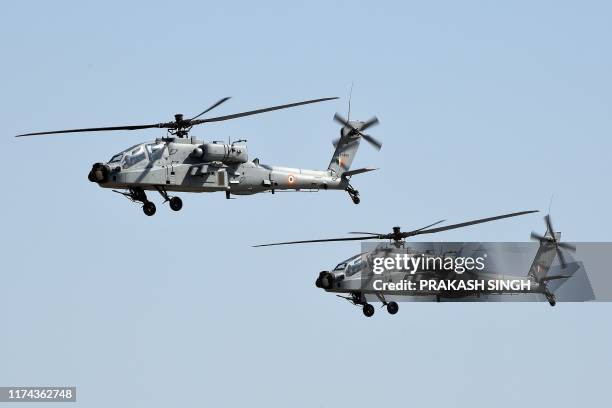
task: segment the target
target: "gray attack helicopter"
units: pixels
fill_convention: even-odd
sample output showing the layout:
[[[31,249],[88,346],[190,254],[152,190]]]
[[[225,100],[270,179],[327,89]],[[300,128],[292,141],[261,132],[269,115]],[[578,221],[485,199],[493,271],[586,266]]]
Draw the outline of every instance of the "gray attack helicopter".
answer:
[[[560,242],[560,233],[554,231],[549,215],[545,216],[546,232],[542,235],[532,232],[531,239],[539,241],[539,247],[527,276],[512,276],[493,273],[489,271],[467,271],[461,274],[442,267],[420,267],[415,273],[388,271],[380,277],[386,282],[414,281],[417,290],[392,290],[393,286],[386,285],[382,288],[374,284],[373,261],[376,257],[393,257],[397,254],[406,254],[410,257],[435,257],[431,251],[416,250],[405,246],[405,239],[416,235],[429,234],[532,213],[538,211],[524,211],[434,228],[440,221],[422,228],[402,233],[400,227],[394,227],[392,233],[386,234],[362,232],[351,232],[362,236],[352,237],[283,242],[259,245],[255,247],[308,243],[343,241],[388,240],[391,245],[384,243],[377,246],[373,249],[353,256],[339,263],[332,271],[321,271],[315,283],[316,287],[335,294],[362,308],[364,315],[370,318],[374,313],[374,307],[368,300],[382,303],[390,314],[396,314],[400,308],[397,302],[388,300],[389,297],[400,298],[419,296],[428,296],[439,302],[441,298],[464,298],[470,296],[514,294],[522,294],[529,293],[543,295],[552,307],[556,304],[554,290],[558,289],[559,285],[552,287],[551,283],[570,278],[580,267],[576,261],[568,264],[561,249],[576,251],[575,247],[571,244]],[[481,280],[485,289],[471,290],[450,290],[446,289],[428,290],[419,290],[419,281],[424,279],[437,281],[462,280]],[[551,274],[551,266],[556,256],[559,258],[562,274]],[[517,282],[517,288],[502,288],[494,282],[511,281]],[[460,255],[456,250],[452,256]],[[420,265],[428,265],[425,261]]]
[[[174,121],[154,124],[74,129],[20,134],[15,137],[84,132],[135,130],[157,128],[167,129],[167,135],[150,142],[137,144],[114,155],[105,163],[95,163],[88,175],[89,180],[104,188],[108,188],[127,197],[132,201],[142,203],[143,212],[149,217],[156,213],[155,204],[149,200],[145,191],[157,191],[173,211],[179,211],[183,205],[180,197],[169,195],[174,192],[225,192],[227,199],[232,195],[248,195],[265,192],[293,191],[345,190],[356,205],[360,202],[359,192],[350,183],[351,176],[375,170],[371,168],[349,170],[362,138],[380,151],[382,144],[373,137],[362,132],[380,122],[374,117],[364,122],[349,120],[336,113],[333,119],[342,125],[339,138],[334,141],[335,149],[327,170],[313,170],[265,165],[257,159],[249,160],[245,139],[226,143],[218,141],[204,142],[188,135],[193,126],[229,120],[276,110],[337,99],[336,97],[310,100],[210,118],[199,118],[231,98],[225,97],[194,117],[187,119],[181,114],[175,114]]]

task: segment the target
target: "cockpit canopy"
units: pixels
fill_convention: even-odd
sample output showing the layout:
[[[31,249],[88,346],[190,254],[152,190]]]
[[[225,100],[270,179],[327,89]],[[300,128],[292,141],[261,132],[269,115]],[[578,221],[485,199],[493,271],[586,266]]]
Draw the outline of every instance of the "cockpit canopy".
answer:
[[[164,150],[167,148],[164,142],[158,143],[141,144],[135,145],[117,154],[113,155],[108,164],[118,165],[125,169],[129,168],[141,163],[155,162],[163,157]]]
[[[366,262],[363,259],[362,254],[358,254],[342,262],[335,267],[333,271],[336,272],[340,272],[344,271],[345,276],[349,277],[362,270],[366,266]]]

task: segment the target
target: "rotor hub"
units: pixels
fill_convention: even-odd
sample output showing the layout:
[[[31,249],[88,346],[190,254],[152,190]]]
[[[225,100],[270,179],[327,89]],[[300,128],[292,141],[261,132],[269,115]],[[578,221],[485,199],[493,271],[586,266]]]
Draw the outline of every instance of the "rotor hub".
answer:
[[[393,232],[393,239],[395,240],[399,240],[403,238],[401,234],[401,228],[398,226],[396,226],[392,228]]]

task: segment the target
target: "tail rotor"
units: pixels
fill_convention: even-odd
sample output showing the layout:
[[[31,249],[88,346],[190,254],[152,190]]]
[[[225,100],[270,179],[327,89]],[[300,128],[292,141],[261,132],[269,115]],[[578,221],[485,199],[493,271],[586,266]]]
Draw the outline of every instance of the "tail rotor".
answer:
[[[343,136],[354,137],[361,137],[378,150],[382,148],[382,143],[372,136],[364,133],[363,132],[369,128],[377,125],[379,121],[376,116],[364,122],[356,121],[349,121],[339,114],[337,112],[334,116],[334,120],[343,126],[341,134],[342,137],[334,140],[333,143],[336,148]],[[347,133],[344,133],[344,129],[347,129]]]
[[[567,265],[565,259],[562,249],[574,252],[576,251],[576,247],[573,245],[559,241],[560,235],[559,233],[556,233],[553,227],[550,215],[545,215],[544,220],[546,227],[546,231],[544,235],[541,235],[535,232],[531,232],[531,239],[538,241],[542,244],[542,243],[546,243],[554,245],[558,257],[560,262],[563,269],[565,269]]]

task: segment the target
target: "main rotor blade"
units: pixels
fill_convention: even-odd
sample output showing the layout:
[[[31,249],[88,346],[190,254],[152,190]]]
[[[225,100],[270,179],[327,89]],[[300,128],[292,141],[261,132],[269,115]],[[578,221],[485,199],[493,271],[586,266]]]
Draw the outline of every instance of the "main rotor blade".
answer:
[[[206,113],[212,110],[217,107],[231,98],[232,97],[224,97],[211,106],[210,107],[199,114],[190,119],[190,121],[196,119]]]
[[[498,216],[475,220],[457,224],[431,229],[421,230],[423,229],[408,232],[404,233],[406,237],[414,235],[435,233],[443,231],[465,227],[477,224],[489,222],[506,218],[518,216],[536,212],[539,212],[536,210],[532,210],[528,211],[525,211],[507,214],[502,215]]]
[[[294,244],[311,243],[329,242],[346,241],[353,241],[375,239],[379,239],[379,235],[375,235],[371,236],[352,237],[340,238],[326,239],[310,240],[294,241],[274,243],[266,244],[255,245],[252,247],[260,247],[273,246]]]
[[[209,108],[198,115],[195,118],[186,120],[180,124],[187,126],[191,126],[203,123],[222,121],[261,113],[303,105],[337,99],[337,97],[325,98],[317,99],[277,106],[229,115],[205,119],[194,119],[220,105],[229,99],[229,96],[220,100]],[[16,137],[55,134],[106,131],[129,130],[136,130],[152,128],[165,128],[174,129],[178,126],[177,122],[164,122],[154,124],[105,127],[84,128],[53,131],[37,132],[16,135]]]
[[[324,98],[293,103],[260,109],[222,116],[191,121],[191,125],[195,125],[203,123],[223,121],[262,113],[277,110],[289,108],[303,105],[338,99],[338,97],[331,97],[327,98]]]
[[[123,126],[107,127],[84,128],[53,131],[38,132],[16,135],[15,137],[33,136],[37,135],[60,134],[67,133],[90,132],[106,131],[127,130],[135,130],[151,128],[163,128],[167,127],[170,128],[173,121],[168,123],[163,123],[144,125]]]
[[[375,235],[379,236],[380,235],[384,235],[384,234],[368,232],[348,232],[348,234],[354,234],[371,235]]]
[[[411,231],[411,232],[415,232],[424,230],[431,227],[435,225],[437,225],[441,223],[447,221],[445,220],[441,220],[426,226],[418,229],[416,230]]]
[[[382,146],[382,143],[378,141],[378,140],[371,136],[366,134],[363,134],[360,132],[361,135],[363,139],[364,139],[368,142],[374,147],[378,150],[380,150]]]

